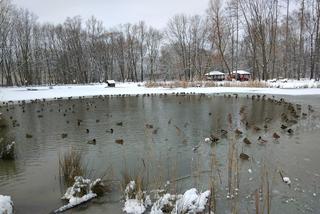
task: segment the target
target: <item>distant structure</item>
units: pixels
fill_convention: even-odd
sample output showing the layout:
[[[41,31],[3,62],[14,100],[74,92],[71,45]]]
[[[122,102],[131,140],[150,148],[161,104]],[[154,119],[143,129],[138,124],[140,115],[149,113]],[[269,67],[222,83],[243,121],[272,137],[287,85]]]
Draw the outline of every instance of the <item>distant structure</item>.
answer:
[[[219,71],[212,71],[210,72],[205,74],[206,80],[218,81],[222,81],[225,80],[225,74]]]
[[[106,81],[108,85],[108,87],[115,87],[115,81],[113,80],[108,80]]]
[[[235,70],[237,71],[232,71],[231,78],[231,79],[235,79],[239,81],[247,81],[251,80],[251,73],[247,71],[243,70]]]

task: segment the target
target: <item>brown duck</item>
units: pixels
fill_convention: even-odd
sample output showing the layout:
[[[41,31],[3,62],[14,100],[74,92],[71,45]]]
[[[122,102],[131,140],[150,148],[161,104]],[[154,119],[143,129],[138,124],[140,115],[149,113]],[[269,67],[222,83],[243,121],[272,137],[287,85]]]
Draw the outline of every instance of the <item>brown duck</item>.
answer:
[[[244,138],[243,140],[243,144],[244,143],[248,145],[252,144],[251,143],[251,142],[248,138]]]
[[[246,154],[242,152],[240,155],[240,158],[243,160],[249,160],[249,155]]]
[[[275,139],[279,139],[280,138],[280,134],[279,136],[276,132],[274,133],[273,134],[273,138]]]

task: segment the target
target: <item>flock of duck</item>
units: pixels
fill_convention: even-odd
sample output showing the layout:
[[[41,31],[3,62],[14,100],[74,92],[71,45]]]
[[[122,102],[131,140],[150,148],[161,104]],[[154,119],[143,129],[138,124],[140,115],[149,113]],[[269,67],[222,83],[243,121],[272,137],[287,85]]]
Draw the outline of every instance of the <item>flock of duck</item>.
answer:
[[[251,95],[253,96],[246,95],[247,99],[258,100],[267,100],[273,103],[280,105],[285,105],[288,112],[283,112],[281,115],[281,123],[280,128],[281,132],[290,136],[294,134],[293,124],[297,124],[299,118],[307,118],[308,113],[302,112],[302,106],[299,104],[294,105],[294,104],[287,102],[282,98],[280,100],[276,100],[274,96],[271,98],[266,98],[266,95]],[[216,134],[212,134],[208,137],[204,139],[204,143],[218,143],[220,140],[220,138],[227,138],[228,133],[233,132],[236,138],[242,137],[245,133],[238,128],[234,130],[230,130],[220,129]],[[254,131],[258,133],[262,130],[266,133],[269,131],[268,123],[272,121],[272,118],[265,118],[264,121],[263,129],[258,126],[253,124],[249,124],[249,123],[246,119],[244,112],[246,107],[242,106],[239,113],[242,116],[241,121],[247,131],[250,127]],[[261,145],[268,143],[268,140],[263,138],[263,136],[259,135],[256,142]],[[273,131],[272,138],[276,143],[281,138],[280,134]],[[242,142],[246,145],[250,145],[254,142],[247,137],[243,137]],[[250,156],[241,151],[239,158],[245,160],[249,160]],[[229,98],[233,97],[238,98],[238,94],[232,94],[234,95],[228,94],[230,95],[224,95],[224,97]],[[308,105],[308,112],[310,113],[315,112],[311,105]],[[200,147],[201,143],[194,147],[192,151],[196,151]],[[229,117],[229,123],[231,123],[231,119]],[[231,117],[231,115],[228,116]]]
[[[306,117],[307,113],[298,114],[301,112],[301,105],[295,105],[285,101],[284,99],[277,100],[273,97],[271,98],[264,95],[247,95],[245,98],[255,100],[266,100],[280,105],[282,104],[287,105],[288,113],[281,113],[281,119],[282,123],[280,128],[291,135],[295,133],[291,125],[297,124],[297,120],[301,117]],[[34,104],[40,104],[40,108],[36,111],[39,119],[45,117],[42,113],[49,107],[49,113],[55,110],[49,106],[52,103],[44,99],[36,99],[29,101]],[[21,108],[22,112],[25,113],[26,101],[18,101],[18,105],[13,105],[12,101],[4,102],[0,106],[0,110],[4,108],[8,112],[17,106]],[[256,132],[262,131],[262,128],[253,124],[250,124],[243,115],[245,111],[245,107],[241,107],[239,114],[243,116],[241,120],[247,130],[250,128]],[[225,138],[230,130],[221,129],[219,133],[211,136],[205,139],[205,142],[210,142],[214,143],[218,142],[221,138]],[[75,114],[75,103],[68,107],[66,107],[63,103],[59,102],[57,111],[62,113],[65,118],[69,113]],[[86,97],[78,97],[81,102],[85,102],[87,112],[91,109],[96,109],[97,107],[93,101],[83,99]],[[9,118],[11,121],[13,127],[17,127],[21,125],[11,115]],[[268,124],[273,118],[265,118],[263,128],[266,132],[268,128]],[[269,142],[260,135],[257,140],[261,145]],[[243,135],[243,131],[237,128],[232,132],[239,137]],[[251,140],[246,137],[241,141],[247,145],[253,144]],[[281,137],[279,133],[275,132],[272,134],[273,140],[277,140]],[[229,98],[233,97],[237,99],[239,94],[225,94],[224,97]],[[81,119],[76,119],[76,123],[80,128],[84,120]],[[86,143],[96,145],[97,140],[93,138]],[[107,128],[106,133],[114,134],[114,128]],[[124,140],[122,139],[116,139],[115,143],[123,145]],[[145,129],[153,129],[153,124],[146,124]],[[95,96],[92,98],[98,98],[103,100],[109,96]],[[67,138],[69,134],[65,133],[61,133],[61,138]],[[115,123],[115,126],[123,126],[123,122],[122,121]],[[308,109],[309,112],[314,112],[313,108],[309,104]],[[241,154],[240,158],[244,159],[248,159],[247,155]],[[26,133],[26,138],[33,138],[32,134]],[[175,95],[180,96],[178,95],[184,96],[189,94],[183,93],[176,93]],[[88,134],[91,131],[87,128],[83,130]],[[146,94],[142,96],[154,96],[154,94]],[[96,119],[96,123],[100,123],[100,118]],[[55,98],[55,100],[62,100],[62,98]],[[160,96],[165,96],[168,94],[160,94]],[[153,131],[156,135],[158,129]],[[200,94],[200,97],[205,96],[205,94]],[[69,97],[68,100],[74,99],[73,97]],[[67,124],[71,122],[66,119]],[[196,151],[197,146],[192,149]],[[120,98],[126,95],[119,95]],[[108,114],[107,117],[111,117],[113,116]],[[171,120],[167,123],[170,124]]]

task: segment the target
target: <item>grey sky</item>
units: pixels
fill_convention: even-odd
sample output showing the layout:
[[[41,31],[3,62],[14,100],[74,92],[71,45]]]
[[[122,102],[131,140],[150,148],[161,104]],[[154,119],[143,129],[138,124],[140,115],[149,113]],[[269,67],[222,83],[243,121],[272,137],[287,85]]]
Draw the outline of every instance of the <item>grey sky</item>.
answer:
[[[105,27],[109,28],[119,24],[123,24],[128,22],[133,23],[143,20],[149,25],[159,28],[165,27],[169,18],[176,14],[183,13],[191,15],[199,14],[200,15],[204,14],[210,0],[13,0],[13,3],[20,7],[26,8],[33,12],[37,15],[40,22],[62,23],[67,17],[71,17],[76,15],[80,15],[85,19],[93,15],[104,22]]]

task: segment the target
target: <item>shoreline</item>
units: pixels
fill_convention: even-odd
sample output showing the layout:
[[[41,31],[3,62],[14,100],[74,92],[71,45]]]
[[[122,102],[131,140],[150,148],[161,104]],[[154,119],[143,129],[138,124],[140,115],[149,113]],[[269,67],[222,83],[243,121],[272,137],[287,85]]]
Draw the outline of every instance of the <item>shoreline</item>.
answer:
[[[232,93],[243,94],[255,94],[276,95],[297,96],[320,95],[320,88],[283,88],[267,87],[263,88],[253,87],[198,87],[174,88],[156,87],[147,87],[142,84],[144,83],[117,83],[115,87],[108,87],[107,84],[101,83],[103,84],[73,85],[44,86],[24,87],[12,87],[0,88],[0,102],[7,102],[30,101],[38,99],[45,99],[49,100],[75,98],[88,98],[98,96],[132,96],[148,94],[168,94],[166,95],[175,94],[228,94]]]

